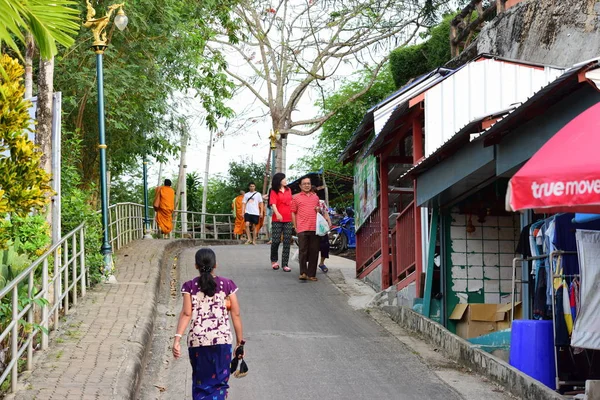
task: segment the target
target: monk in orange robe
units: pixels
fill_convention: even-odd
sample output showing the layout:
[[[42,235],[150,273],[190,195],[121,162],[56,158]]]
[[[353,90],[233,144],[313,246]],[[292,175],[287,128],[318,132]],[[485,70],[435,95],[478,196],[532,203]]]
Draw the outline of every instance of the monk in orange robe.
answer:
[[[242,190],[238,196],[234,198],[232,204],[233,214],[235,217],[234,235],[243,235],[245,232],[245,223],[243,214],[242,203],[245,192]]]
[[[173,228],[173,214],[175,206],[175,193],[171,186],[172,182],[168,179],[165,179],[164,185],[156,188],[155,194],[155,198],[153,203],[153,207],[155,211],[155,218],[160,231],[165,235],[170,233]]]

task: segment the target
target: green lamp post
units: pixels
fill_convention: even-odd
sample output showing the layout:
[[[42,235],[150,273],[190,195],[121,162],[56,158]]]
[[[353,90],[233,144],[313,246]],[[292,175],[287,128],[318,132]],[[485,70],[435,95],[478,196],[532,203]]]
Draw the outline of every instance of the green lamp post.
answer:
[[[109,5],[107,14],[100,18],[94,18],[96,13],[89,0],[86,0],[87,6],[87,18],[83,25],[84,27],[89,28],[92,32],[94,40],[91,47],[96,55],[96,73],[97,77],[99,142],[100,176],[101,202],[101,210],[103,234],[103,238],[101,248],[101,253],[104,258],[104,273],[110,279],[114,279],[113,273],[112,250],[108,234],[108,213],[106,153],[105,128],[103,81],[103,55],[106,48],[108,47],[106,34],[105,30],[114,12],[118,9],[114,22],[118,29],[122,31],[127,27],[128,19],[123,10],[124,3]]]

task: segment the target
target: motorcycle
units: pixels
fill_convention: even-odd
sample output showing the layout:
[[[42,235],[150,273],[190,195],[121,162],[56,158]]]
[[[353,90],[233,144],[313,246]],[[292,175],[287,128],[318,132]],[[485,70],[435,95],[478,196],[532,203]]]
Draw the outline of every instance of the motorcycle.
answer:
[[[347,250],[356,248],[356,239],[354,221],[354,212],[351,208],[347,208],[344,215],[338,222],[333,225],[328,234],[330,245],[330,252],[335,255],[339,254]]]

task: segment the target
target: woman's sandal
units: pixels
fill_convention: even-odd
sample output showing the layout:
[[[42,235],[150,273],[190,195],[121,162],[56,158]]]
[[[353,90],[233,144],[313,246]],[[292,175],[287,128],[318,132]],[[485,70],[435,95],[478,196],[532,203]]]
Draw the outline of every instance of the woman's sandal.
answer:
[[[321,272],[326,273],[328,272],[328,268],[324,265],[319,265],[319,268],[323,271]]]
[[[278,270],[280,266],[279,265],[276,261],[275,263],[272,263],[272,269],[274,270]]]
[[[291,272],[291,268],[287,266],[285,266],[281,269],[285,272]]]

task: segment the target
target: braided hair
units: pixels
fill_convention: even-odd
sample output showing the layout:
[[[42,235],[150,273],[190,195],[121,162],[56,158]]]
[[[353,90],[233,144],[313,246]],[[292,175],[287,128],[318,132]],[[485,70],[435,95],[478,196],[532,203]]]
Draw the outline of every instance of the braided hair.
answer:
[[[202,293],[206,296],[211,297],[215,294],[217,285],[214,278],[211,273],[216,264],[216,256],[213,250],[209,248],[200,248],[195,255],[195,263],[199,270],[200,274],[199,286]]]

